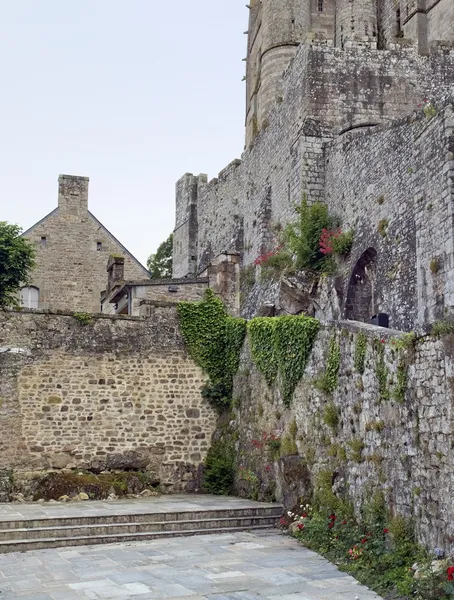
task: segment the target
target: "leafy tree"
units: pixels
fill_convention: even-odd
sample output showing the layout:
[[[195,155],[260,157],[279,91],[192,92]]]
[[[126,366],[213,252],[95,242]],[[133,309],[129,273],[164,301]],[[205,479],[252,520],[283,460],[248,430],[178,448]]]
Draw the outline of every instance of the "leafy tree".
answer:
[[[153,278],[172,278],[172,265],[173,243],[173,234],[170,234],[168,238],[159,246],[155,254],[150,255],[147,261],[147,267],[151,273]]]
[[[17,293],[22,285],[27,284],[29,279],[29,274],[34,266],[35,248],[29,241],[21,236],[22,229],[19,226],[0,221],[0,306],[17,306],[18,302]]]

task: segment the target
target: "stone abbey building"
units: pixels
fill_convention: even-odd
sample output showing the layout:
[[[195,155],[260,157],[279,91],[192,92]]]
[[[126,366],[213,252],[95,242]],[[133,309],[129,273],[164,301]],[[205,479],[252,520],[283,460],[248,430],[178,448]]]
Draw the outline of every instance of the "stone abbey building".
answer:
[[[187,174],[177,183],[176,220],[174,239],[174,278],[200,274],[217,255],[228,253],[240,255],[243,267],[253,265],[255,258],[275,248],[273,228],[295,219],[294,204],[306,196],[309,202],[324,201],[332,213],[341,217],[343,227],[355,229],[354,245],[350,257],[318,306],[316,317],[365,321],[378,312],[388,313],[392,327],[403,330],[424,329],[427,324],[450,316],[454,309],[453,205],[454,195],[454,2],[447,0],[254,0],[249,5],[246,87],[246,147],[241,160],[235,160],[209,183],[206,176]],[[247,317],[258,313],[263,303],[278,305],[277,290],[258,284],[242,311]]]

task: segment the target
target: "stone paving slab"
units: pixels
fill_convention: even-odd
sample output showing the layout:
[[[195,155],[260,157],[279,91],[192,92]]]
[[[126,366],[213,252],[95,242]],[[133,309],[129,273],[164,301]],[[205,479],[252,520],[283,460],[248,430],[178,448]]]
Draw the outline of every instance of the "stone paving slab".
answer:
[[[230,600],[356,600],[381,600],[379,596],[357,583],[354,579],[312,552],[300,546],[295,540],[276,531],[246,532],[110,545],[55,549],[0,555],[0,600],[45,600]]]
[[[165,495],[161,496],[141,499],[128,499],[112,501],[87,501],[64,503],[0,503],[0,522],[20,520],[28,520],[52,518],[74,518],[90,516],[105,516],[137,514],[225,510],[276,507],[276,504],[258,502],[232,497],[218,497],[206,495]]]

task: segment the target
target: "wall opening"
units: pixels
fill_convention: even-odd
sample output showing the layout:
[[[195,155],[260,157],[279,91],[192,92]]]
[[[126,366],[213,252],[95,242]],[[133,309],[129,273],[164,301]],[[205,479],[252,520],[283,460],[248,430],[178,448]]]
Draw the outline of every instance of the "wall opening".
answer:
[[[349,282],[345,312],[345,317],[350,320],[354,320],[364,322],[370,322],[372,317],[377,313],[376,272],[376,266],[377,252],[374,248],[370,247],[361,255],[354,268]]]
[[[26,308],[33,309],[39,309],[39,288],[31,286],[29,287],[25,287],[21,289],[20,299],[21,301],[21,305]]]

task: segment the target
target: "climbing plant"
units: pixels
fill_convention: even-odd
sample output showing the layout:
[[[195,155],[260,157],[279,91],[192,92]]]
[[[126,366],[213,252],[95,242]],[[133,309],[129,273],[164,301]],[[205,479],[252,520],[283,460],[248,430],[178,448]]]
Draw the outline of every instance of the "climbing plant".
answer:
[[[303,375],[319,329],[320,324],[318,320],[305,316],[284,316],[272,318],[257,317],[248,322],[248,335],[250,343],[252,358],[258,369],[263,373],[268,385],[272,385],[278,375],[284,402],[288,406],[291,401],[295,388]]]
[[[340,346],[335,335],[331,338],[325,370],[324,373],[316,380],[315,384],[317,388],[328,393],[332,393],[336,389],[338,381],[338,377],[340,366],[340,359],[341,357]]]
[[[209,384],[205,387],[204,396],[221,410],[230,404],[233,381],[233,377],[238,368],[240,352],[246,332],[246,323],[243,319],[239,319],[228,316],[222,302],[214,294],[212,290],[208,289],[203,300],[199,302],[179,302],[178,309],[181,331],[192,358],[206,373],[210,379]]]
[[[388,369],[385,362],[385,357],[384,342],[380,340],[375,340],[375,348],[377,353],[376,370],[376,374],[378,382],[379,400],[381,401],[385,401],[389,400],[390,394],[388,383]]]
[[[398,365],[397,370],[396,376],[397,382],[392,395],[394,400],[401,404],[405,403],[405,397],[409,378],[408,373],[408,364],[405,358],[401,358]]]
[[[248,336],[252,358],[257,367],[264,376],[267,383],[270,387],[274,382],[278,373],[278,366],[276,353],[275,334],[276,318],[258,317],[248,322]]]
[[[355,344],[354,365],[355,369],[361,374],[363,374],[365,369],[365,363],[367,348],[367,337],[363,332],[357,335]]]
[[[284,404],[289,406],[295,389],[303,375],[313,347],[320,325],[319,321],[313,318],[305,316],[284,316],[276,318],[275,331],[275,336],[276,352],[283,398]]]

